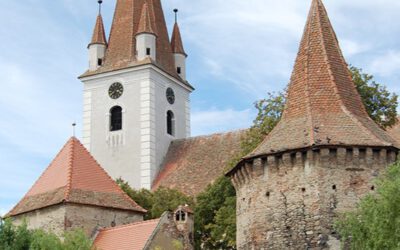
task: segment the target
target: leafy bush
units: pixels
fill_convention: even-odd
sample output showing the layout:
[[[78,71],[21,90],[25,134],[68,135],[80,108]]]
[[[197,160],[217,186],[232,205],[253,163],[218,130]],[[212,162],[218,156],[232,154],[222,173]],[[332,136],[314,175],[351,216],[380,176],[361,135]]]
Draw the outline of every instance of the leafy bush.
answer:
[[[376,193],[368,195],[361,201],[357,210],[344,215],[342,219],[337,222],[335,226],[342,237],[343,244],[347,244],[350,248],[355,250],[362,249],[368,250],[393,249],[400,249],[400,163],[398,163],[388,169],[386,173],[377,179],[377,186]]]
[[[90,239],[86,237],[86,236],[82,230],[78,230],[64,233],[63,241],[57,236],[55,234],[46,232],[42,230],[28,230],[26,222],[19,226],[14,226],[10,220],[4,220],[0,226],[0,249],[3,250],[70,250],[92,250],[92,243]]]

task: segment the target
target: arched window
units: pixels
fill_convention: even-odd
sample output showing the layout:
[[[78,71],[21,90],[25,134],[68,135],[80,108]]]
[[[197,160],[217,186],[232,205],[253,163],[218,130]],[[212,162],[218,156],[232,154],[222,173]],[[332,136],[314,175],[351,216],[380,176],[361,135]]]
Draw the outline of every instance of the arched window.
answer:
[[[120,106],[116,106],[112,108],[111,107],[110,114],[110,131],[115,131],[122,130],[122,109]]]
[[[168,111],[167,114],[167,133],[170,135],[174,136],[175,134],[175,122],[174,113],[172,111]]]
[[[175,214],[175,219],[176,221],[180,221],[184,222],[186,219],[186,213],[184,211],[180,210],[178,210]]]

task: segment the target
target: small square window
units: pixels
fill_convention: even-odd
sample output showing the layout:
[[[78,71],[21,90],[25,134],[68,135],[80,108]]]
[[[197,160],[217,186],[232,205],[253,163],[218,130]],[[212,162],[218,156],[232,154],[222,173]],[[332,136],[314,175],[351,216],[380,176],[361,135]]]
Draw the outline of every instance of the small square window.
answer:
[[[146,51],[146,55],[149,56],[151,55],[151,48],[147,48]]]
[[[99,58],[97,63],[99,67],[100,65],[101,67],[103,60],[101,58]]]
[[[180,74],[181,74],[181,67],[177,67],[177,73]]]

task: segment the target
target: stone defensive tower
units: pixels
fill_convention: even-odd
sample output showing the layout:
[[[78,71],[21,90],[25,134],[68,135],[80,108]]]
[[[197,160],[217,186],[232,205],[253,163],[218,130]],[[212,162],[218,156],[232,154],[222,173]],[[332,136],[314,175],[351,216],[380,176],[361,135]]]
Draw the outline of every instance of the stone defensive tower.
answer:
[[[347,65],[340,49],[338,41],[321,0],[313,0],[288,90],[287,103],[281,120],[277,126],[253,152],[242,159],[240,163],[228,173],[237,191],[237,239],[238,249],[329,249],[332,243],[337,242],[337,236],[332,225],[338,214],[355,208],[357,201],[364,195],[374,190],[373,179],[389,165],[395,161],[399,148],[395,141],[369,117],[353,82]]]

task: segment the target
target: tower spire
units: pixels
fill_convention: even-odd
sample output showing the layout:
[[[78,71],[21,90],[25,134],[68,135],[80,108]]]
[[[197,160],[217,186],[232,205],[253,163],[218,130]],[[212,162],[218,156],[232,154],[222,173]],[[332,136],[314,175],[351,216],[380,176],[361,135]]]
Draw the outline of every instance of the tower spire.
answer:
[[[139,23],[138,31],[137,31],[136,35],[143,33],[156,34],[156,29],[151,19],[151,16],[154,16],[154,12],[153,12],[152,8],[150,8],[147,2],[145,2],[142,9],[141,16]]]
[[[343,56],[335,33],[330,21],[326,10],[321,0],[312,0],[312,4],[294,68],[288,89],[287,103],[281,120],[275,128],[259,146],[256,150],[245,158],[249,158],[297,149],[312,147],[342,145],[354,146],[354,145],[386,147],[393,146],[397,143],[369,117],[353,81],[346,62]]]
[[[101,13],[101,7],[99,7],[99,13],[97,17],[96,22],[93,33],[91,43],[88,45],[98,44],[107,45],[107,41],[105,33],[104,25]],[[99,0],[99,6],[101,6],[100,2],[102,2],[103,1]]]
[[[174,9],[175,15],[175,22],[174,26],[171,40],[171,44],[172,52],[175,54],[182,54],[186,56],[187,56],[184,49],[182,40],[179,26],[177,21],[177,17],[178,9]]]

